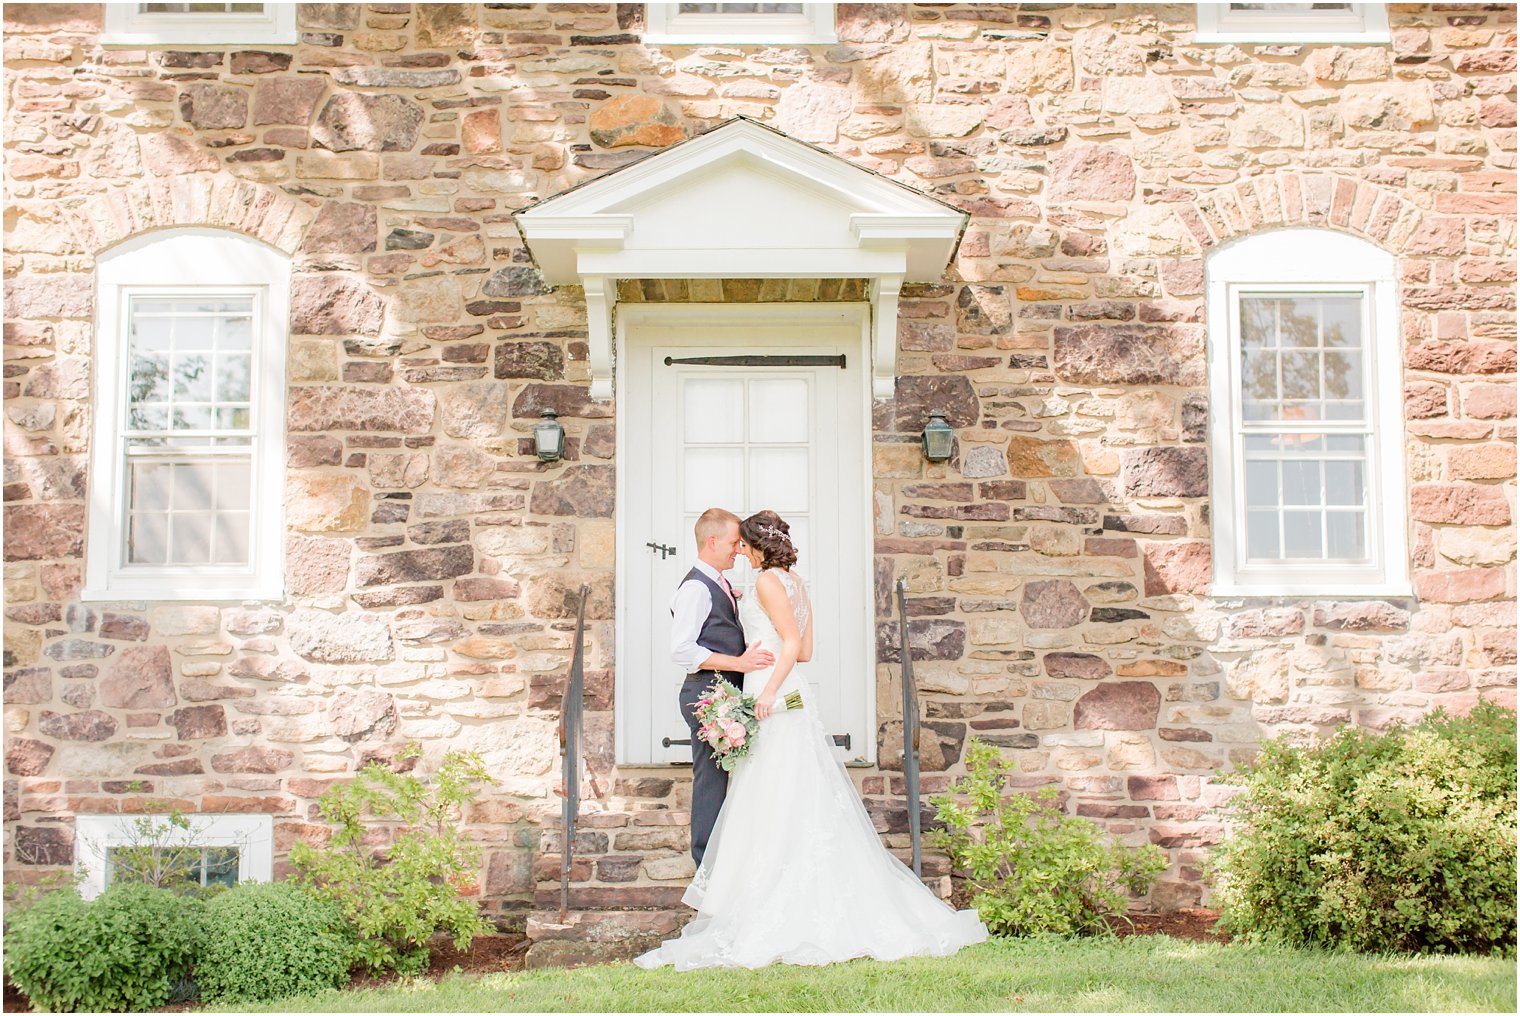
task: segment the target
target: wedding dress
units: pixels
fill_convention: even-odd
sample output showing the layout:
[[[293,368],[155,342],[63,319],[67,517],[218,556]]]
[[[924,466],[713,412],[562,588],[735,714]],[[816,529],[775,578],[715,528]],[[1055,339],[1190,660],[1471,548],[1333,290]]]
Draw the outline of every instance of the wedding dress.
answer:
[[[882,844],[843,765],[835,757],[799,665],[793,668],[775,694],[777,710],[762,723],[750,755],[737,764],[701,866],[682,901],[699,911],[679,936],[634,959],[643,968],[672,965],[681,970],[712,966],[757,968],[776,963],[822,965],[864,956],[886,961],[914,955],[945,956],[988,937],[974,911],[956,911],[940,900]],[[739,612],[746,636],[779,655],[782,640],[758,602],[758,594],[742,598]],[[788,571],[773,568],[785,589],[801,632],[808,622],[806,599],[799,592],[800,579]],[[758,697],[772,674],[770,667],[746,675],[743,691]],[[802,693],[802,709],[781,709],[787,693]]]

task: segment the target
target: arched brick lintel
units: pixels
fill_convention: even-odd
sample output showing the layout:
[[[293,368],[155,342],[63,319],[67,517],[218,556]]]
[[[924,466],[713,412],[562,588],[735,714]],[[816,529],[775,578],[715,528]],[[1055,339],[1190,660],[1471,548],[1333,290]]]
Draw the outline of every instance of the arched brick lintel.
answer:
[[[135,181],[126,186],[93,196],[66,211],[67,222],[84,250],[96,256],[126,239],[155,230],[193,226],[224,228],[256,238],[293,257],[316,214],[316,209],[268,187],[224,176],[199,173]]]
[[[1204,252],[1242,236],[1273,228],[1300,226],[1336,229],[1367,240],[1396,256],[1448,256],[1462,253],[1465,246],[1465,221],[1459,217],[1433,216],[1391,190],[1369,182],[1335,174],[1283,171],[1244,179],[1205,192],[1194,201],[1175,204],[1175,213]]]

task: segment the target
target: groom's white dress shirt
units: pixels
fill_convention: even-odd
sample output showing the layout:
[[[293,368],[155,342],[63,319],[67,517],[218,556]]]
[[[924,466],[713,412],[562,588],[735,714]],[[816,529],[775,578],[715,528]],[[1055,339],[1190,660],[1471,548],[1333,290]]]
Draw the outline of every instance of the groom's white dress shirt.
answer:
[[[698,644],[697,639],[706,620],[712,609],[712,595],[708,586],[692,577],[679,586],[671,602],[673,621],[671,632],[670,653],[673,662],[688,674],[696,673],[713,651]],[[693,567],[724,588],[728,587],[720,572],[699,559]]]

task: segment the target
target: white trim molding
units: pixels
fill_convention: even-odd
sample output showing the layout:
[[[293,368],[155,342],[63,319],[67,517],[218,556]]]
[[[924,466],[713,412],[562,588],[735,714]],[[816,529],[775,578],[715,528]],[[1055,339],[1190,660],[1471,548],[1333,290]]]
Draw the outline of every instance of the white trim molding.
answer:
[[[78,815],[75,820],[75,873],[80,877],[79,892],[84,899],[91,900],[103,892],[107,884],[107,852],[114,847],[146,846],[144,831],[165,847],[239,847],[238,881],[269,882],[273,876],[273,823],[270,814],[185,814],[188,828],[173,828],[168,815]],[[146,831],[140,828],[139,823],[149,823]]]
[[[127,240],[101,255],[97,262],[94,406],[84,599],[112,601],[275,599],[283,594],[283,512],[286,374],[290,264],[287,255],[247,236],[222,229],[193,227],[147,233]],[[247,373],[246,422],[216,422],[210,409],[202,409],[210,423],[199,430],[181,430],[186,424],[165,422],[150,430],[129,430],[129,353],[135,301],[158,304],[207,300],[236,302],[251,314],[248,330]],[[215,471],[246,463],[247,476],[234,479],[238,487],[246,483],[247,545],[244,563],[130,563],[128,559],[130,485],[129,464],[133,459],[171,464],[220,462]],[[209,377],[206,392],[189,398],[211,400]],[[202,371],[214,353],[200,353]],[[212,508],[243,510],[229,502]],[[158,510],[173,513],[174,505],[165,503]]]
[[[198,46],[263,45],[295,45],[298,39],[295,3],[264,3],[260,11],[238,11],[230,9],[223,11],[179,12],[151,12],[143,10],[145,3],[105,3],[102,43],[111,46],[193,45]]]
[[[592,398],[606,401],[613,393],[612,333],[617,278],[867,278],[874,320],[873,393],[876,398],[891,398],[896,356],[897,297],[904,283],[938,281],[952,257],[968,216],[964,212],[747,118],[736,117],[701,135],[516,212],[516,223],[541,273],[550,285],[582,285],[587,293]]]
[[[721,9],[731,5],[717,4],[720,10],[709,12],[681,12],[679,3],[648,3],[646,7],[646,29],[642,41],[647,45],[753,44],[830,45],[837,43],[834,3],[803,3],[800,12],[759,13],[726,11]]]
[[[1197,25],[1193,41],[1199,43],[1249,43],[1280,44],[1336,42],[1346,44],[1382,44],[1391,42],[1388,14],[1385,3],[1348,3],[1341,9],[1315,9],[1309,4],[1300,4],[1301,10],[1256,10],[1257,6],[1281,7],[1286,5],[1258,5],[1204,2],[1195,4]]]
[[[1286,228],[1241,238],[1212,252],[1206,262],[1210,420],[1210,483],[1212,500],[1214,595],[1329,595],[1412,596],[1407,547],[1402,365],[1395,257],[1367,241],[1327,229]],[[1243,389],[1242,299],[1352,302],[1359,343],[1350,343],[1336,331],[1341,349],[1330,349],[1329,324],[1317,325],[1322,352],[1266,349],[1267,362],[1276,362],[1279,381],[1266,387],[1289,400],[1291,387],[1304,388],[1310,370],[1320,400],[1331,398],[1327,378],[1333,356],[1344,405],[1313,399],[1299,408],[1248,409]],[[1248,542],[1248,457],[1322,469],[1326,485],[1333,465],[1344,489],[1359,488],[1360,501],[1349,500],[1322,485],[1312,501],[1287,492],[1286,482],[1275,495],[1280,504],[1257,510],[1287,516],[1292,503],[1314,516],[1318,504],[1325,528],[1321,553],[1294,556],[1283,542],[1268,553]],[[1360,556],[1331,553],[1331,518],[1341,516],[1359,522],[1349,539],[1364,550]],[[1283,382],[1290,357],[1296,365],[1296,386]],[[1270,492],[1273,483],[1261,478],[1252,490]],[[1292,454],[1294,444],[1310,450]],[[1360,474],[1360,483],[1343,477]]]

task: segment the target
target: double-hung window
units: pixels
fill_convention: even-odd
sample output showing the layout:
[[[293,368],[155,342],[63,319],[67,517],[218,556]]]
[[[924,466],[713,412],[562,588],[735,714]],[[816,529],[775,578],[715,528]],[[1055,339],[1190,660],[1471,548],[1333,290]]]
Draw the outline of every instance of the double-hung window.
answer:
[[[296,5],[292,3],[106,3],[102,41],[108,45],[184,45],[211,46],[253,44],[292,45],[297,42]]]
[[[1216,408],[1211,435],[1215,594],[1346,594],[1399,595],[1408,593],[1402,459],[1402,409],[1393,258],[1364,241],[1325,230],[1286,229],[1240,240],[1212,254],[1207,264],[1211,403]]]
[[[273,870],[273,818],[266,814],[190,814],[179,818],[166,815],[78,815],[75,820],[75,865],[80,878],[79,890],[85,899],[93,899],[115,881],[146,881],[159,885],[179,884],[208,889],[217,886],[229,887],[243,881],[271,881]]]
[[[96,404],[85,597],[100,599],[230,599],[278,597],[282,589],[281,511],[284,381],[289,269],[287,257],[250,238],[219,230],[189,229],[136,237],[100,257],[98,265]]]
[[[805,3],[652,3],[646,5],[646,30],[643,41],[648,44],[788,44],[799,45],[832,44],[837,42],[833,4]]]
[[[1195,41],[1202,43],[1223,42],[1281,44],[1330,42],[1349,43],[1386,43],[1392,41],[1385,3],[1198,3]]]

